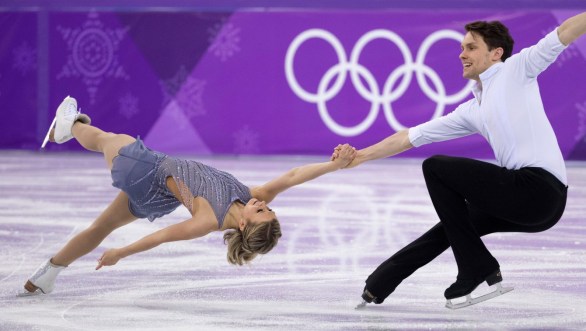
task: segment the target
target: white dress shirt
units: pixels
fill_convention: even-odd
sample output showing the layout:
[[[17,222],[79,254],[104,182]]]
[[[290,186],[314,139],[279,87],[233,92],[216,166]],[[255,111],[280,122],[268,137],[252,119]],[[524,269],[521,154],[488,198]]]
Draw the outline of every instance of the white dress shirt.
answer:
[[[563,184],[567,186],[567,176],[563,157],[554,132],[544,110],[536,77],[549,66],[566,47],[560,42],[556,29],[543,38],[535,45],[525,49],[502,62],[496,63],[480,74],[481,86],[477,83],[473,90],[474,98],[458,106],[453,112],[409,129],[409,140],[415,148],[428,143],[443,141],[478,133],[486,139],[492,148],[497,162],[500,166],[515,170],[524,167],[539,167],[545,169],[559,179]]]

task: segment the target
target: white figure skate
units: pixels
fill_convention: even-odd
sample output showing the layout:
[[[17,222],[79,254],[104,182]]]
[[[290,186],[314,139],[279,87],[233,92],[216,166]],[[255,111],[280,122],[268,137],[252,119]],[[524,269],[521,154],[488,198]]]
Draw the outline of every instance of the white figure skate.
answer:
[[[59,106],[56,112],[56,114],[42,144],[41,148],[44,148],[50,139],[51,133],[53,133],[53,138],[56,143],[61,144],[68,141],[73,138],[71,131],[73,124],[77,121],[87,124],[91,124],[91,119],[85,114],[81,114],[78,109],[76,100],[68,95]]]
[[[32,275],[29,280],[33,285],[37,287],[37,290],[33,292],[30,292],[24,288],[16,295],[20,297],[38,295],[42,293],[47,295],[53,291],[56,278],[61,271],[67,267],[63,266],[59,266],[52,263],[51,264],[50,259],[45,262],[39,266],[39,267]]]

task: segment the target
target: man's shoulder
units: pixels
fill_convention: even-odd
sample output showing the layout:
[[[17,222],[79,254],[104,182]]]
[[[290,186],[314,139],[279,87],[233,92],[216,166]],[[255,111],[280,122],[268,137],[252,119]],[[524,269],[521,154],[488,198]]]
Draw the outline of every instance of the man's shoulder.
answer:
[[[477,102],[476,98],[472,97],[470,99],[464,102],[459,104],[453,111],[447,114],[445,114],[451,117],[457,116],[462,117],[467,117],[471,115],[478,106],[478,102]]]
[[[477,99],[476,98],[472,96],[470,99],[460,104],[454,111],[468,111],[474,107],[476,105],[478,105]]]

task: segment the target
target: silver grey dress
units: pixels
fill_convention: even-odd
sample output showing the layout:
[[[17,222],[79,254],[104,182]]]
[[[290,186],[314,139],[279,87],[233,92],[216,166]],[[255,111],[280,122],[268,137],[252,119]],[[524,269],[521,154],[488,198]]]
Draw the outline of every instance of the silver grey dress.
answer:
[[[135,142],[120,148],[119,155],[114,158],[111,173],[113,186],[125,192],[129,198],[129,208],[132,214],[139,218],[148,218],[150,222],[175,210],[181,203],[167,187],[166,180],[169,176],[173,178],[180,192],[182,200],[191,213],[193,197],[201,197],[207,200],[213,209],[220,229],[231,204],[238,200],[245,204],[251,199],[250,189],[239,181],[232,175],[196,161],[173,158],[163,153],[153,151],[146,147],[138,137]]]

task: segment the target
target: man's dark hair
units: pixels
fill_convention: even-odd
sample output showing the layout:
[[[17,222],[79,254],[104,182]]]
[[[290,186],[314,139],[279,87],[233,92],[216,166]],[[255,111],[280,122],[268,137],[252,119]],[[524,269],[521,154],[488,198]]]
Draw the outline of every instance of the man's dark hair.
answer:
[[[504,50],[500,60],[504,61],[511,56],[513,48],[514,42],[513,38],[510,36],[508,28],[499,21],[493,21],[489,22],[483,21],[477,21],[465,25],[466,32],[467,31],[481,36],[488,47],[489,51],[500,47]]]

